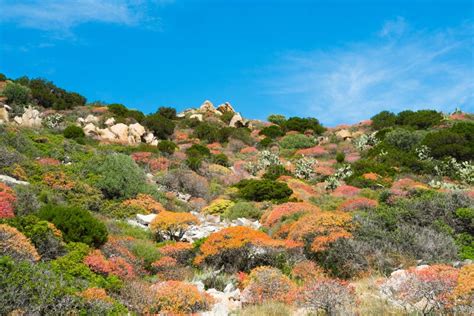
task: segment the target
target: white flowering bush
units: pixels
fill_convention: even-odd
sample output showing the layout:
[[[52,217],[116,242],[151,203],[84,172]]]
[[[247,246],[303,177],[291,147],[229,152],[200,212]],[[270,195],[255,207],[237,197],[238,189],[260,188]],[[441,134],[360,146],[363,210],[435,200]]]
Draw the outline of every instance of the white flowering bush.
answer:
[[[245,165],[245,169],[250,173],[253,175],[262,170],[264,170],[268,167],[274,165],[281,165],[282,163],[279,158],[278,154],[268,150],[264,150],[259,153],[258,159],[256,163],[254,163],[250,162]]]
[[[336,171],[333,175],[328,177],[325,182],[326,182],[326,189],[329,190],[333,190],[340,186],[340,180],[343,180],[349,177],[353,174],[353,172],[350,165],[344,165],[336,170]]]
[[[419,159],[423,161],[432,161],[433,159],[431,156],[431,152],[429,147],[425,145],[423,145],[415,149],[416,152]]]
[[[462,162],[458,162],[455,158],[449,158],[448,160],[442,161],[434,167],[436,172],[438,176],[448,175],[452,175],[456,176],[464,183],[469,185],[474,184],[474,165],[467,161]]]
[[[303,157],[299,159],[295,162],[295,172],[294,172],[296,177],[302,179],[309,179],[315,176],[314,167],[317,163],[317,159],[316,161],[314,158],[308,157]]]
[[[354,144],[359,151],[362,151],[370,147],[372,147],[378,144],[379,140],[375,137],[377,132],[374,132],[370,134],[364,134],[353,141]]]
[[[44,126],[51,129],[58,129],[64,121],[64,116],[58,113],[55,113],[44,118],[43,121]]]

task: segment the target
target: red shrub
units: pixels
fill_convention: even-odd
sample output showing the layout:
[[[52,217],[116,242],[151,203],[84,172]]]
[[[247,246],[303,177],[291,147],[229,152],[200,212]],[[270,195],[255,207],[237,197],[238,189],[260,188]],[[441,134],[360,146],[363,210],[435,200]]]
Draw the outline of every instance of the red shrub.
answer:
[[[192,244],[185,242],[175,242],[166,245],[160,248],[159,247],[159,252],[165,256],[167,256],[171,257],[175,259],[180,263],[184,264],[190,259],[193,254],[193,248]]]
[[[345,211],[352,211],[366,209],[370,209],[375,208],[378,206],[378,202],[375,200],[370,199],[363,197],[360,197],[356,198],[350,199],[342,203],[339,207],[340,210]]]
[[[309,203],[303,202],[289,202],[275,206],[264,213],[261,219],[262,224],[266,227],[271,227],[279,222],[283,219],[287,218],[292,215],[299,213],[318,212],[319,208]]]
[[[314,147],[297,150],[296,153],[297,154],[312,157],[317,157],[322,156],[328,154],[328,151],[324,148],[321,146],[314,146]]]
[[[323,278],[325,275],[324,270],[313,262],[314,261],[305,260],[301,261],[294,266],[291,273],[293,278],[304,282],[308,282]]]
[[[6,185],[0,182],[0,219],[3,218],[9,218],[14,217],[14,203],[16,200],[15,194],[13,190],[14,189],[12,189]]]
[[[356,187],[348,185],[342,185],[338,187],[333,191],[332,195],[338,197],[352,197],[358,195],[360,191],[360,189]]]
[[[240,153],[245,154],[253,154],[258,152],[258,150],[254,147],[246,147],[242,149],[241,148]]]

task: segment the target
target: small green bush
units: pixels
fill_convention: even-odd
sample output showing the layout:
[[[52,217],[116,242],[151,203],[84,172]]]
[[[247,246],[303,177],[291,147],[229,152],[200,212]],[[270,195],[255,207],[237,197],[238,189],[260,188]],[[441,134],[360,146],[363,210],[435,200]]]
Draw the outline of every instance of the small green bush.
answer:
[[[273,201],[282,202],[287,201],[293,192],[286,183],[279,182],[270,180],[265,180],[246,179],[241,181],[235,185],[239,190],[239,195],[244,199],[252,201]]]
[[[177,146],[174,142],[167,140],[163,140],[159,142],[157,146],[158,150],[162,153],[170,155],[171,154],[176,150]]]
[[[98,247],[106,242],[107,238],[107,230],[104,224],[100,221],[94,218],[89,211],[75,207],[70,207],[50,204],[45,206],[39,211],[38,216],[43,219],[52,222],[58,229],[62,231],[65,241],[70,242],[81,242],[91,246]]]
[[[93,161],[91,168],[99,177],[95,184],[107,198],[112,199],[133,198],[139,193],[146,192],[147,188],[146,181],[146,177],[144,171],[135,163],[131,157],[123,154],[112,154],[104,157],[102,161]]]
[[[262,148],[266,148],[272,144],[273,142],[273,140],[271,138],[267,137],[263,139],[259,142],[259,146]]]
[[[311,147],[315,145],[315,143],[314,139],[309,137],[302,134],[295,134],[293,135],[288,135],[282,138],[280,142],[281,147],[285,148],[286,149],[298,149],[307,148]]]
[[[176,109],[169,107],[160,107],[157,112],[160,115],[170,120],[172,120],[176,118]]]
[[[377,130],[380,130],[386,128],[391,127],[395,125],[397,120],[397,116],[393,113],[388,111],[383,111],[371,117],[372,123],[372,127]]]
[[[206,141],[210,143],[214,142],[219,141],[219,129],[216,125],[208,123],[200,123],[194,130],[194,136],[204,141]]]
[[[263,213],[263,212],[256,207],[254,203],[248,202],[238,202],[232,206],[225,211],[223,215],[223,217],[227,218],[230,220],[234,220],[238,218],[242,218],[259,219]]]
[[[286,122],[286,117],[282,115],[277,114],[273,114],[269,116],[268,116],[267,120],[270,122],[278,125],[281,126]]]
[[[264,127],[259,133],[259,135],[263,135],[268,137],[274,139],[278,137],[282,136],[285,134],[279,126],[273,125],[272,126]]]
[[[221,153],[219,154],[213,155],[212,158],[213,163],[221,165],[227,167],[230,165],[228,157],[225,154]]]
[[[271,165],[269,166],[268,166],[264,175],[263,176],[264,179],[275,180],[284,175],[291,175],[291,171],[290,173],[283,165]]]
[[[317,134],[322,134],[325,130],[325,129],[319,122],[316,118],[309,118],[291,117],[282,124],[282,127],[287,131],[297,131],[301,133],[303,133],[306,131],[310,130]]]
[[[73,125],[71,125],[67,127],[63,132],[64,137],[70,139],[81,139],[85,137],[85,134],[83,130],[79,126]]]
[[[339,163],[343,163],[345,160],[345,154],[342,152],[337,152],[336,157],[336,161]]]
[[[25,105],[30,101],[31,97],[31,91],[32,90],[27,87],[17,83],[12,82],[8,82],[5,87],[3,91],[3,95],[7,98],[8,102],[13,105]]]
[[[156,114],[149,115],[143,120],[143,124],[150,130],[154,133],[155,136],[161,139],[166,139],[174,133],[175,125],[173,121],[165,117],[158,113],[154,113]]]

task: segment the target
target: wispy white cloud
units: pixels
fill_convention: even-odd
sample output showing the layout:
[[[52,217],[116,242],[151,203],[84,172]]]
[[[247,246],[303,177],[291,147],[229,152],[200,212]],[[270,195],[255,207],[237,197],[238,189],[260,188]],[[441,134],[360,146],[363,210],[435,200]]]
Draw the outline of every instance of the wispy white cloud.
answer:
[[[325,123],[331,125],[343,122],[352,123],[369,117],[382,110],[400,111],[406,109],[432,108],[447,111],[452,110],[457,106],[472,112],[474,108],[474,88],[473,29],[471,24],[454,29],[438,31],[412,31],[402,17],[392,21],[387,21],[375,38],[326,51],[320,51],[308,53],[287,53],[277,62],[278,66],[270,66],[271,78],[265,79],[267,92],[277,104],[287,104],[295,114],[316,116]]]
[[[155,6],[167,2],[171,2],[168,0],[157,0],[153,1],[139,0],[26,0],[0,0],[0,8],[2,12],[0,16],[0,22],[11,22],[21,27],[37,29],[52,32],[59,34],[71,34],[73,28],[79,25],[92,22],[122,25],[129,26],[142,26],[148,28],[156,28],[160,19],[154,16],[152,10]]]

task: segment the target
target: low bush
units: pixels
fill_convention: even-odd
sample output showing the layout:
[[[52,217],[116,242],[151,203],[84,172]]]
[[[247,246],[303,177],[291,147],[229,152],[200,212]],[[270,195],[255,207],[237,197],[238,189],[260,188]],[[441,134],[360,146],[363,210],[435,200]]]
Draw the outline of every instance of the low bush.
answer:
[[[157,146],[158,149],[161,153],[171,155],[176,150],[177,146],[174,142],[167,140],[163,140],[159,142]]]
[[[287,131],[296,131],[302,133],[309,130],[313,131],[316,134],[322,134],[325,130],[325,129],[319,122],[316,118],[308,118],[292,117],[282,123],[282,127]]]
[[[154,285],[155,299],[151,307],[151,313],[169,313],[173,314],[182,313],[191,314],[203,311],[209,310],[213,303],[213,299],[208,294],[199,292],[195,285],[193,285],[179,281],[167,281]]]
[[[85,134],[81,127],[75,125],[71,125],[67,127],[63,132],[64,137],[65,137],[69,139],[81,139],[85,137]]]
[[[0,256],[8,256],[16,260],[27,260],[31,262],[38,261],[40,257],[37,251],[28,238],[15,228],[11,226],[4,224],[0,224]]]
[[[271,125],[273,126],[264,127],[259,133],[259,135],[263,135],[272,139],[282,136],[285,134],[280,127],[276,125]]]
[[[223,216],[224,217],[230,220],[234,220],[239,218],[258,219],[262,216],[262,211],[257,208],[254,203],[248,202],[238,202],[232,206],[228,208],[224,211]]]
[[[315,145],[315,143],[314,139],[309,137],[302,134],[295,134],[293,135],[288,135],[284,137],[280,140],[280,145],[282,148],[289,149],[296,149],[307,148],[311,147]]]
[[[158,113],[156,113],[147,116],[143,121],[143,123],[147,128],[153,132],[155,136],[161,139],[166,139],[173,134],[175,127],[175,123],[171,120]]]
[[[49,204],[42,207],[38,214],[39,217],[45,220],[52,222],[63,234],[64,240],[67,242],[81,242],[91,246],[97,247],[105,243],[107,239],[107,230],[104,224],[100,221],[96,219],[86,210],[75,207],[62,206]]]
[[[286,201],[290,197],[293,192],[286,183],[269,180],[259,180],[247,179],[241,181],[235,185],[239,190],[239,195],[244,199],[254,201],[272,201],[282,202]]]

